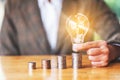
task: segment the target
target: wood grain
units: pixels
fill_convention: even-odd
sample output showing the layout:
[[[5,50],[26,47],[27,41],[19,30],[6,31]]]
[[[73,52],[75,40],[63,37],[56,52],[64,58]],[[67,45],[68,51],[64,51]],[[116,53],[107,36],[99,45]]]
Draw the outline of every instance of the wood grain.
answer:
[[[51,69],[45,70],[41,69],[41,59],[51,59],[52,56],[1,56],[0,59],[2,67],[0,67],[0,71],[2,68],[2,72],[0,72],[1,73],[5,73],[2,75],[0,75],[0,80],[6,79],[7,80],[119,80],[120,78],[120,62],[118,61],[115,62],[110,64],[108,67],[96,68],[92,68],[92,67],[89,60],[88,59],[86,55],[83,55],[82,64],[83,67],[79,69],[75,70],[76,69],[72,69],[72,63],[71,56],[67,56],[67,69]],[[30,71],[28,69],[28,62],[30,62],[31,61],[35,61],[37,65],[37,69]]]

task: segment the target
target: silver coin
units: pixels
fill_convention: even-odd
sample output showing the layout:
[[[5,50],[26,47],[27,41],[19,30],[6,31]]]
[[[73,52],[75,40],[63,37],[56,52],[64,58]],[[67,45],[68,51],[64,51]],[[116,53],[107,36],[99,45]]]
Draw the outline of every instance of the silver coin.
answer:
[[[58,56],[58,69],[65,69],[66,67],[66,56]]]
[[[28,68],[29,70],[36,69],[36,62],[28,62]]]
[[[58,64],[58,60],[57,56],[52,56],[51,59],[51,67],[52,69],[56,69],[58,66],[57,62]]]
[[[50,69],[51,67],[51,60],[46,59],[42,59],[41,66],[42,64],[42,69]]]
[[[77,69],[82,67],[82,53],[72,53],[72,65],[73,69]]]

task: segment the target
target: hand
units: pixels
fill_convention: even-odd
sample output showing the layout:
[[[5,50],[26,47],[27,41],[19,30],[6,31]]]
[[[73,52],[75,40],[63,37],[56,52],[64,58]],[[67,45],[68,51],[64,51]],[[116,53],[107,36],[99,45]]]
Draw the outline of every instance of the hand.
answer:
[[[106,41],[98,40],[100,41],[85,42],[87,43],[79,44],[74,44],[73,47],[73,51],[75,51],[86,50],[86,51],[88,55],[89,60],[90,60],[92,65],[95,67],[100,67],[107,66],[109,62],[115,58],[117,56],[109,56],[111,55],[110,50],[110,49],[113,50],[112,53],[115,49],[113,47],[108,45]]]

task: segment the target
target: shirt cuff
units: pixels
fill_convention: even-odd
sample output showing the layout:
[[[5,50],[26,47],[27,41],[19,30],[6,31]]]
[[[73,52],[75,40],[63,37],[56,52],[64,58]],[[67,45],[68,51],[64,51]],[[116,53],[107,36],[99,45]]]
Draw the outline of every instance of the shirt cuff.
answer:
[[[118,42],[108,42],[108,44],[116,46],[119,46],[120,48],[120,43]]]

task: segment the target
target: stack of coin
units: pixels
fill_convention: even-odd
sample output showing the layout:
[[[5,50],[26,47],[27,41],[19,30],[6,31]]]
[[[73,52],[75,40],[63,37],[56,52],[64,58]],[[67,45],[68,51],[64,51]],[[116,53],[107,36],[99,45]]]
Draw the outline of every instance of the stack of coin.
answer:
[[[66,56],[58,56],[58,69],[65,69],[66,67]]]
[[[73,69],[77,69],[82,67],[82,53],[72,53],[72,65]]]
[[[42,69],[50,69],[51,67],[51,60],[47,59],[43,59],[41,63],[42,67]]]
[[[29,70],[36,69],[36,62],[28,62],[28,68]]]
[[[51,67],[52,69],[56,69],[57,67],[58,59],[57,61],[57,56],[52,56],[51,59]]]

